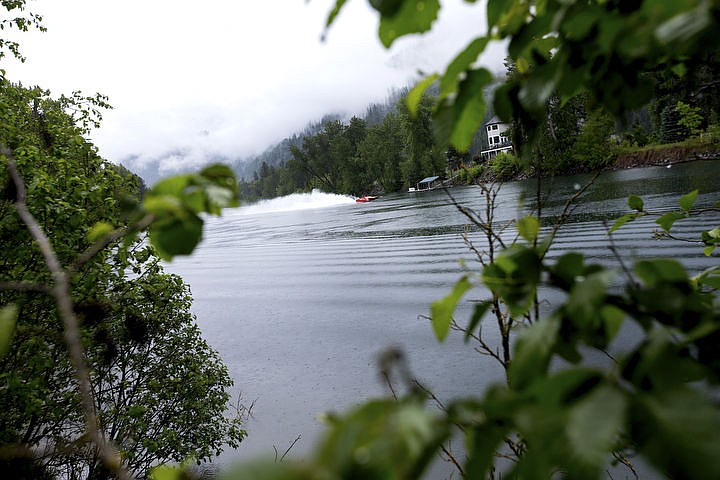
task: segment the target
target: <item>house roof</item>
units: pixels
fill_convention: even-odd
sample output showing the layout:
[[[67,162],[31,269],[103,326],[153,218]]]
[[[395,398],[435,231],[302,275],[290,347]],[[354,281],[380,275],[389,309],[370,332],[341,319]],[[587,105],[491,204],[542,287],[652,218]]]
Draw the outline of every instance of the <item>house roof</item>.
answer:
[[[489,121],[484,124],[487,125],[496,124],[505,123],[499,119],[495,114]]]
[[[419,183],[427,183],[435,181],[439,179],[441,177],[437,176],[433,176],[431,177],[427,177],[418,182]]]

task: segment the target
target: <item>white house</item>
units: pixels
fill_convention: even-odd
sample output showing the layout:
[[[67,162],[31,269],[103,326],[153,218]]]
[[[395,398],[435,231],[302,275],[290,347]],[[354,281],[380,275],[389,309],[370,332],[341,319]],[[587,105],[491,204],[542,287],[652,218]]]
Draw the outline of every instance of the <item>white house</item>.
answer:
[[[510,128],[510,124],[504,123],[495,116],[485,124],[485,131],[488,141],[488,149],[480,151],[480,155],[483,161],[487,160],[495,156],[501,152],[513,152],[513,146],[508,136],[508,132]]]

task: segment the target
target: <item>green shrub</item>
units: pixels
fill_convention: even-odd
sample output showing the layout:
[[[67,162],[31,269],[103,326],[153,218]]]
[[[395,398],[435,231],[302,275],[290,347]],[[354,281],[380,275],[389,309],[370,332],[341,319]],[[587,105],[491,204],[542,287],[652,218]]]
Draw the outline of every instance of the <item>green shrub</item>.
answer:
[[[483,177],[485,173],[485,164],[477,164],[462,169],[459,174],[462,181],[467,184],[474,183]]]
[[[675,108],[679,115],[678,124],[684,128],[691,136],[697,136],[702,132],[700,127],[703,121],[699,108],[691,106],[680,101],[678,101]]]
[[[504,180],[510,179],[520,174],[524,169],[522,163],[518,157],[511,153],[502,152],[495,156],[489,163],[491,170],[498,180]]]
[[[615,141],[611,137],[614,131],[614,120],[612,116],[605,112],[601,111],[594,111],[588,118],[582,128],[581,134],[577,138],[571,150],[571,156],[575,163],[587,169],[592,170],[601,169],[609,164],[612,159],[618,154],[618,147]]]

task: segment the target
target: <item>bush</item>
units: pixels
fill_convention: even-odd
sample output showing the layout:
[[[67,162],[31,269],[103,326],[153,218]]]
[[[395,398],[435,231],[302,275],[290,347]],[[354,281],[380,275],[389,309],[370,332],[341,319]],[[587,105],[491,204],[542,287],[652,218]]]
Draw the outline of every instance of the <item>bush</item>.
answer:
[[[600,111],[595,111],[589,117],[583,126],[581,132],[571,150],[571,155],[575,163],[585,169],[594,170],[602,169],[609,164],[612,159],[616,156],[618,148],[616,143],[612,140],[611,136],[614,131],[614,120],[608,113]]]
[[[678,124],[684,128],[692,136],[698,136],[701,132],[700,127],[703,121],[699,108],[691,106],[680,101],[678,101],[675,108],[679,115]]]
[[[485,173],[486,168],[484,163],[464,168],[459,171],[458,175],[460,180],[464,183],[469,184],[474,183],[483,177]]]
[[[502,152],[495,156],[489,163],[491,170],[498,180],[506,180],[514,178],[524,170],[522,163],[518,157],[511,153]]]

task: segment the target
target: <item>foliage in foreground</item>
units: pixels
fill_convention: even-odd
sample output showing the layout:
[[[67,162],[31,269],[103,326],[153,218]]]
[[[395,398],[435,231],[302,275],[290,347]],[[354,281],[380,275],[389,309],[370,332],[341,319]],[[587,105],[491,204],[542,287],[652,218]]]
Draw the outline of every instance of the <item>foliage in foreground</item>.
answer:
[[[556,229],[541,230],[536,217],[526,217],[516,222],[520,240],[506,247],[492,220],[491,210],[486,218],[461,207],[494,247],[479,256],[483,269],[465,274],[446,297],[432,304],[432,328],[440,341],[457,329],[482,352],[495,358],[506,369],[507,381],[471,398],[452,400],[437,410],[419,382],[408,382],[409,394],[400,399],[372,400],[340,416],[329,417],[329,430],[312,457],[299,463],[239,465],[222,477],[230,479],[419,478],[436,455],[446,458],[451,452],[445,445],[457,431],[464,439],[465,455],[451,458],[464,478],[584,478],[599,478],[611,465],[622,464],[634,475],[633,459],[639,456],[670,478],[714,478],[720,475],[720,411],[713,396],[720,383],[720,307],[717,293],[720,288],[720,268],[715,266],[691,277],[680,263],[671,259],[644,260],[622,270],[586,263],[582,253],[568,253],[551,260],[547,254]],[[477,287],[492,295],[476,305],[473,316],[460,326],[453,316],[458,303]],[[617,349],[618,334],[629,329],[640,332],[637,343],[604,364],[596,360]],[[537,291],[556,291],[562,299],[548,315],[537,315]],[[677,220],[708,212],[708,207],[694,208],[697,191],[679,200]],[[494,322],[500,330],[503,345],[489,345],[485,332]],[[720,239],[720,227],[702,233],[700,242],[714,246]],[[636,213],[650,214],[639,197],[632,197],[628,204]],[[674,224],[660,215],[656,223],[669,236]],[[486,189],[488,204],[494,204],[495,190]],[[523,329],[511,346],[510,333],[519,328]],[[407,367],[397,364],[389,366],[401,372]],[[720,203],[709,210],[720,212]]]
[[[278,168],[263,164],[253,180],[240,182],[241,197],[243,201],[251,201],[315,189],[340,194],[361,195],[373,191],[395,191],[414,184],[423,177],[444,174],[446,161],[433,137],[429,98],[425,98],[418,115],[410,116],[405,105],[401,103],[398,112],[389,112],[379,124],[368,126],[364,120],[354,117],[346,124],[336,120],[326,122],[318,133],[306,136],[301,145],[289,147],[290,158]]]
[[[401,399],[368,401],[347,414],[329,419],[332,427],[312,458],[303,463],[245,465],[227,474],[232,478],[418,478],[457,426],[465,439],[467,456],[455,464],[466,478],[489,476],[594,478],[612,461],[627,463],[626,454],[638,452],[663,473],[680,478],[720,478],[720,412],[713,395],[720,380],[717,346],[720,327],[717,296],[718,270],[712,267],[692,278],[678,262],[668,259],[641,261],[621,274],[587,263],[580,253],[569,253],[551,261],[546,255],[555,231],[540,235],[539,221],[532,216],[518,220],[517,230],[523,240],[508,246],[493,228],[491,216],[483,219],[465,207],[461,208],[487,236],[489,253],[480,271],[464,276],[446,298],[434,304],[432,322],[436,335],[443,339],[452,325],[455,306],[472,287],[482,285],[491,293],[462,329],[484,347],[480,328],[485,318],[495,318],[504,336],[497,358],[507,370],[507,382],[469,399],[452,401],[439,411],[425,407],[425,394],[415,391]],[[490,81],[489,71],[472,67],[490,39],[510,39],[510,54],[521,75],[499,89],[495,99],[496,112],[504,119],[514,118],[530,139],[536,134],[546,102],[554,92],[563,103],[585,88],[613,114],[648,100],[648,91],[638,73],[657,67],[676,73],[692,69],[701,49],[717,49],[718,2],[512,1],[488,1],[489,36],[478,38],[452,62],[440,80],[441,102],[435,113],[442,135],[462,150],[479,126],[485,107],[481,88]],[[234,203],[230,174],[218,167],[167,181],[149,193],[140,210],[151,227],[151,241],[167,257],[194,249],[201,226],[198,215]],[[83,456],[85,446],[114,476],[126,473],[103,438],[102,415],[96,416],[91,382],[72,338],[65,341],[82,398],[71,388],[64,390],[81,409],[72,412],[86,431],[68,452]],[[78,281],[77,273],[93,265],[93,255],[72,269],[57,270],[46,247],[41,249],[53,278],[44,269],[7,287],[24,295],[52,292],[63,326],[53,314],[56,334],[72,332],[77,319],[66,307],[71,296],[66,280]],[[438,0],[402,0],[370,2],[381,14],[379,36],[386,45],[405,34],[429,29],[440,7]],[[607,368],[585,366],[583,358],[590,350],[608,350],[623,324],[633,322],[642,333],[642,340]],[[58,235],[55,242],[65,265],[74,261],[72,253],[88,246],[81,236]],[[538,316],[538,289],[552,288],[563,295],[549,316]],[[8,194],[38,243],[43,239],[27,216],[20,182],[15,181]],[[22,303],[18,302],[0,310],[5,342]],[[107,225],[97,222],[88,233],[103,246],[125,236],[106,235]],[[12,144],[5,157],[41,159],[34,151]],[[416,114],[423,90],[436,78],[430,79],[409,96],[409,110]],[[57,131],[37,129],[33,133],[50,148]],[[691,215],[695,196],[684,196],[677,215]],[[719,235],[715,227],[700,237],[706,248],[716,245]],[[62,192],[50,191],[34,208],[42,216],[42,201],[55,198],[65,208]],[[98,291],[72,286],[73,300]],[[632,196],[629,205],[636,213],[645,213],[643,202]],[[173,242],[169,232],[188,234],[189,242]],[[518,326],[524,327],[511,349],[510,335]],[[101,255],[127,252],[122,243]],[[163,468],[157,475],[174,476],[180,472]],[[560,359],[569,366],[563,369],[550,368]],[[45,214],[50,222],[62,209]],[[346,1],[338,0],[332,19]],[[156,445],[161,449],[169,440],[165,437]],[[75,181],[57,172],[52,177]],[[624,287],[613,285],[619,274]]]
[[[239,466],[227,478],[417,478],[426,468],[432,454],[444,452],[444,443],[457,426],[465,442],[466,457],[455,461],[464,478],[598,478],[611,463],[623,463],[634,472],[628,456],[638,454],[658,470],[674,478],[715,478],[720,476],[720,410],[714,397],[720,381],[720,358],[715,347],[720,339],[719,270],[716,265],[691,278],[681,264],[671,259],[643,260],[618,272],[587,263],[581,253],[568,253],[554,260],[547,255],[557,229],[541,233],[537,217],[518,219],[517,231],[522,240],[509,245],[494,229],[491,207],[485,219],[463,205],[459,207],[487,237],[481,270],[464,275],[448,296],[432,305],[432,325],[441,340],[453,326],[455,306],[472,287],[483,286],[491,297],[479,303],[469,322],[459,328],[505,367],[508,381],[472,398],[450,402],[438,411],[425,408],[425,396],[414,392],[401,400],[371,401],[332,421],[330,430],[310,461],[299,465]],[[493,78],[487,70],[474,66],[489,41],[508,39],[510,59],[517,65],[518,75],[495,92],[495,113],[508,122],[514,119],[517,131],[535,145],[546,114],[545,106],[553,95],[564,104],[582,92],[615,116],[650,102],[653,90],[643,72],[662,71],[679,76],[698,67],[707,50],[718,51],[717,29],[720,7],[717,2],[516,1],[489,0],[487,4],[488,34],[477,38],[450,63],[444,75],[429,76],[408,95],[409,110],[415,112],[423,92],[437,80],[440,84],[440,100],[433,114],[441,135],[461,151],[468,146],[486,111],[482,90]],[[440,8],[440,1],[404,0],[370,3],[380,14],[379,38],[387,47],[402,35],[429,30]],[[584,358],[593,351],[607,352],[626,324],[635,324],[641,340],[603,367],[591,366]],[[484,342],[481,325],[496,319],[503,344],[496,350]],[[538,291],[559,291],[561,299],[548,315],[540,316]],[[710,256],[720,234],[715,227],[704,232],[699,240]],[[697,193],[682,197],[676,219],[690,216]],[[606,157],[595,154],[593,137],[585,138],[583,158],[601,164]],[[637,196],[628,202],[635,215],[645,212]],[[346,1],[338,0],[327,22],[331,24]],[[658,224],[668,233],[674,224],[661,216]],[[596,118],[595,130],[605,129],[604,119]],[[510,334],[521,326],[522,331],[512,343]],[[706,210],[715,214],[720,204]]]
[[[178,176],[159,183],[141,199],[142,182],[129,172],[102,160],[83,136],[82,120],[67,113],[69,99],[55,100],[40,88],[27,89],[4,80],[0,82],[0,127],[2,198],[0,202],[0,307],[0,466],[5,474],[21,477],[109,478],[114,472],[87,423],[96,424],[104,441],[114,444],[127,472],[143,477],[158,462],[211,459],[226,445],[237,446],[245,435],[238,417],[226,418],[231,378],[217,353],[204,341],[190,311],[191,294],[180,278],[163,272],[157,252],[166,258],[191,251],[200,239],[202,221],[198,212],[218,213],[220,207],[233,203],[235,180],[225,167],[209,167],[199,174]],[[77,337],[68,341],[69,320],[75,320]],[[148,225],[151,245],[136,235]],[[83,352],[77,357],[68,354],[68,347]],[[72,302],[61,307],[60,299]]]

